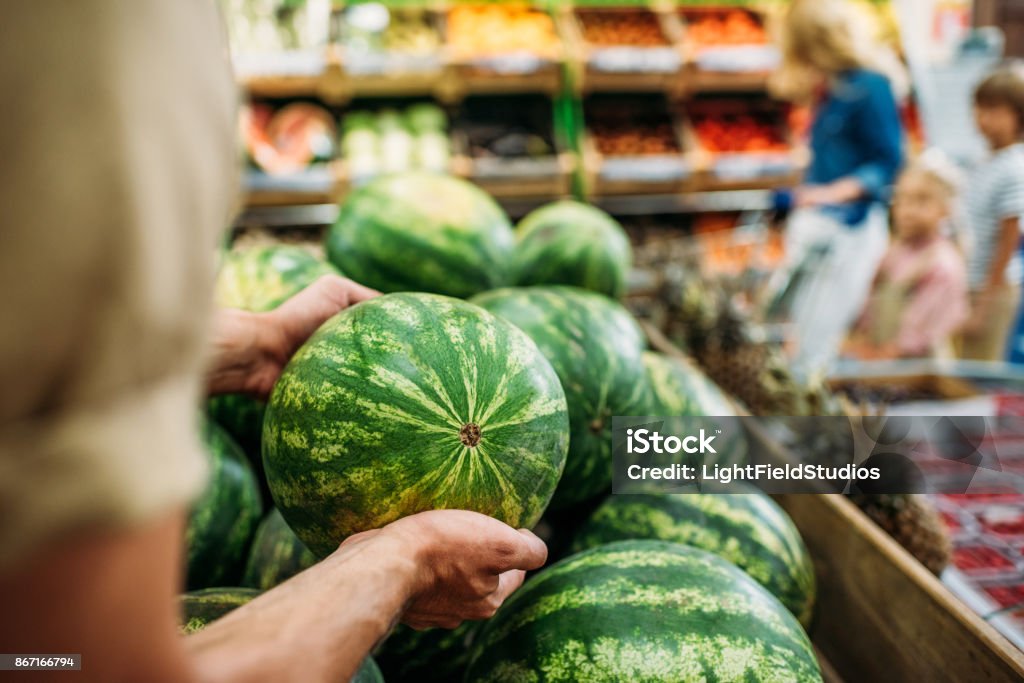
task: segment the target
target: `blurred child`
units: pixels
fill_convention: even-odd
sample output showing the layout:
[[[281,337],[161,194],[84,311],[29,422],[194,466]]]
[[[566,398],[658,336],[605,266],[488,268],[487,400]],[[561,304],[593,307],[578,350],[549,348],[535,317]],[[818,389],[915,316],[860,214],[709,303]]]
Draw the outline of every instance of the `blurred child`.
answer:
[[[945,233],[951,217],[959,184],[957,170],[950,163],[930,155],[925,155],[900,175],[893,195],[892,212],[894,238],[877,271],[865,309],[844,349],[845,355],[863,359],[946,357],[951,356],[951,336],[968,316],[967,274],[962,253]]]
[[[972,308],[971,315],[964,327],[961,354],[965,359],[994,360],[1003,358],[1011,325],[1015,316],[1020,298],[1018,287],[1021,277],[1021,262],[1016,253],[1020,237],[1020,217],[1024,210],[1024,146],[1020,143],[1024,130],[1024,76],[1019,68],[1003,67],[986,78],[975,90],[975,117],[978,128],[992,151],[991,156],[972,171],[967,198],[967,205],[974,247],[967,265]]]

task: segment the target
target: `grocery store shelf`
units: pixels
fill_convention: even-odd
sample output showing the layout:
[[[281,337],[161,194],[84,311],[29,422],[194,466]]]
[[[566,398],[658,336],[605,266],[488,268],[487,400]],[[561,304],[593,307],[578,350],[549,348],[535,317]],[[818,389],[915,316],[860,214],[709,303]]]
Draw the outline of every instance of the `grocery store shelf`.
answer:
[[[659,213],[688,213],[753,211],[770,209],[772,205],[771,192],[766,190],[736,190],[732,191],[701,192],[655,195],[631,195],[596,197],[592,199],[593,203],[612,214],[622,216],[643,215]],[[234,221],[234,226],[296,227],[307,226],[318,227],[332,223],[338,215],[338,205],[330,203],[284,206],[250,206],[240,213]],[[552,196],[497,199],[512,218],[519,218],[532,210],[557,198]]]
[[[338,204],[319,204],[280,206],[251,206],[244,209],[234,220],[234,227],[254,226],[267,227],[300,227],[304,226],[319,227],[333,223],[338,214]]]
[[[751,211],[771,209],[772,203],[772,193],[768,190],[731,190],[727,191],[693,192],[675,194],[606,196],[592,198],[592,202],[611,214],[623,216],[656,213],[692,213],[715,212]]]

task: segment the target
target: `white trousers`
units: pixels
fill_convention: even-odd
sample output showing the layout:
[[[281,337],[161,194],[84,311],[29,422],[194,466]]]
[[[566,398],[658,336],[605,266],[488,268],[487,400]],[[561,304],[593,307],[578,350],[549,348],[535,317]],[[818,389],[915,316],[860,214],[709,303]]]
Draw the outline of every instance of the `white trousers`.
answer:
[[[836,357],[847,332],[860,313],[868,297],[875,272],[886,251],[889,241],[887,214],[883,207],[875,206],[858,226],[848,226],[815,209],[801,209],[792,214],[787,224],[785,238],[786,262],[792,268],[797,268],[811,253],[816,255],[810,265],[808,274],[794,297],[791,319],[795,343],[793,368],[800,377],[825,369]]]

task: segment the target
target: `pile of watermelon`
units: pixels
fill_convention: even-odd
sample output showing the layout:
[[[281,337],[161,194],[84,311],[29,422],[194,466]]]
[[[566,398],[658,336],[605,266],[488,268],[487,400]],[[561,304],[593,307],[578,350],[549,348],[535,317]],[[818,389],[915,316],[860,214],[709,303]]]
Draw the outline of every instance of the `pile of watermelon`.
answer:
[[[455,178],[418,172],[381,177],[352,192],[325,239],[331,266],[307,252],[273,248],[228,256],[218,286],[220,303],[258,311],[271,309],[325,272],[342,272],[386,294],[334,315],[305,343],[284,370],[265,406],[239,398],[218,400],[209,411],[246,445],[253,467],[221,429],[215,433],[216,480],[197,507],[190,536],[189,589],[214,591],[186,598],[202,606],[214,600],[234,606],[306,569],[351,535],[427,509],[473,509],[518,527],[546,526],[560,541],[552,546],[552,565],[535,575],[488,622],[467,624],[454,631],[397,628],[375,653],[388,681],[821,680],[805,628],[810,623],[815,597],[814,569],[799,534],[782,509],[761,492],[610,496],[612,416],[736,416],[732,401],[691,363],[647,350],[643,330],[621,303],[632,258],[625,232],[606,213],[575,202],[559,202],[529,214],[515,230],[499,206],[476,187]],[[716,444],[722,462],[744,462],[747,445],[741,435]],[[212,610],[196,607],[189,629],[207,622]]]

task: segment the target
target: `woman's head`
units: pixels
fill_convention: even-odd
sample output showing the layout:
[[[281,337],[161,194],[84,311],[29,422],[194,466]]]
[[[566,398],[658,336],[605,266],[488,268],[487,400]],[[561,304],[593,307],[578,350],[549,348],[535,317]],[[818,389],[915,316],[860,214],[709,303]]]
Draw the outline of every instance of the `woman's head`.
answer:
[[[894,229],[897,237],[904,240],[914,240],[932,237],[940,234],[946,222],[951,216],[962,181],[961,174],[954,164],[936,152],[926,152],[902,172],[897,181],[892,202],[892,216]]]
[[[772,79],[771,86],[776,95],[790,99],[798,99],[807,95],[815,82],[852,69],[870,69],[886,73],[898,93],[903,89],[905,77],[891,50],[878,44],[874,37],[872,28],[864,11],[848,0],[793,0],[786,11],[778,31],[782,62]]]

